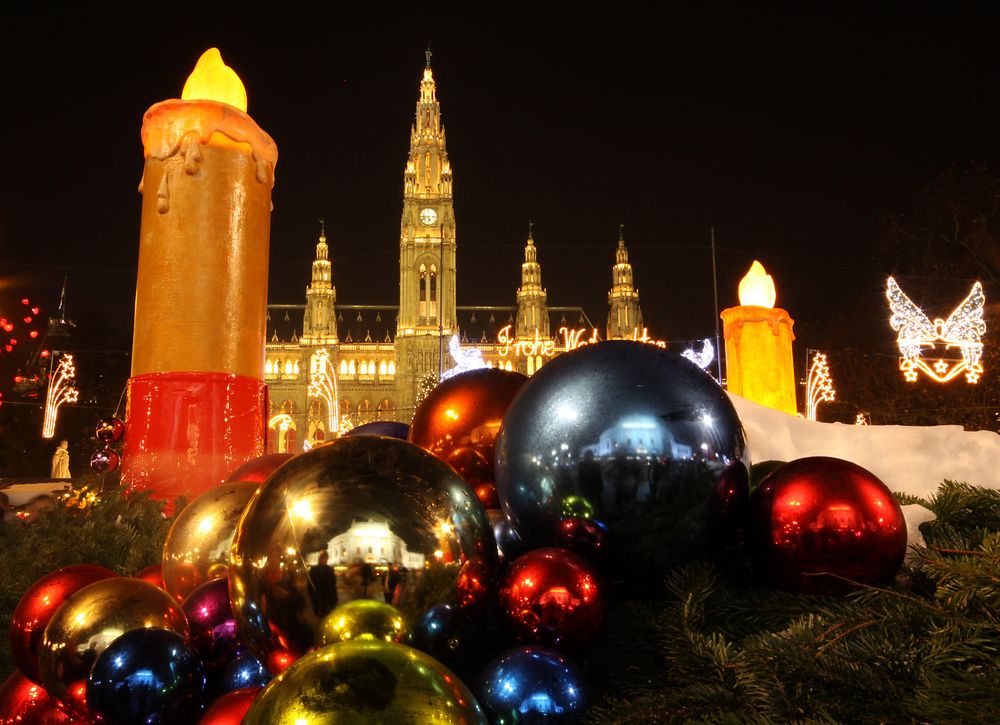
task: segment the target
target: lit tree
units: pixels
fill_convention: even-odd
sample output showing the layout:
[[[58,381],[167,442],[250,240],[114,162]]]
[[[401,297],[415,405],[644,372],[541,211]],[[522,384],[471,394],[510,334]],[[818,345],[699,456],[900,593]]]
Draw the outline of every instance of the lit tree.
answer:
[[[809,369],[806,393],[806,419],[815,421],[817,409],[822,402],[831,402],[835,400],[836,392],[833,385],[825,353],[816,352]]]
[[[50,379],[46,400],[42,437],[48,439],[54,436],[56,421],[59,407],[64,403],[73,403],[78,400],[79,392],[73,385],[76,377],[76,373],[72,355],[64,354]]]

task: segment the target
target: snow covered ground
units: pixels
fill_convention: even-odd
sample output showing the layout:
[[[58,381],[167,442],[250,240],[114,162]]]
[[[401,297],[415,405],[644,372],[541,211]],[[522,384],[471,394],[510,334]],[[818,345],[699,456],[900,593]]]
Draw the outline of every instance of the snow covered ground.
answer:
[[[783,413],[730,394],[747,434],[752,462],[771,460],[790,460],[807,456],[832,456],[852,461],[873,472],[892,490],[923,496],[933,493],[944,478],[992,488],[1000,488],[1000,434],[988,431],[966,432],[959,426],[858,426],[846,424],[814,422]]]

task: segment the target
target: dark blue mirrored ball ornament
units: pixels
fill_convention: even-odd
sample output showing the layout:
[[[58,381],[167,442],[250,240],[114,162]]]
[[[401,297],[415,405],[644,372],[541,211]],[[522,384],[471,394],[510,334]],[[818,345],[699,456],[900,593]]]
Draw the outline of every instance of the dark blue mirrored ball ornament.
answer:
[[[554,650],[539,646],[525,646],[508,651],[487,665],[475,689],[475,695],[491,722],[506,725],[545,723],[549,725],[565,725],[581,722],[588,705],[588,689],[581,669],[566,656]]]
[[[517,534],[532,548],[559,545],[561,523],[568,518],[597,519],[607,526],[608,574],[613,581],[625,581],[630,588],[657,589],[666,571],[720,543],[729,518],[743,509],[747,496],[746,476],[734,476],[732,466],[749,466],[745,434],[731,401],[711,376],[683,356],[650,344],[627,341],[609,341],[585,346],[560,356],[541,368],[527,383],[506,413],[496,447],[496,483],[502,506]]]
[[[250,650],[245,650],[237,655],[228,665],[223,672],[219,680],[217,689],[221,693],[252,687],[265,687],[272,678],[271,674],[260,660]]]
[[[86,684],[86,699],[88,708],[99,716],[100,721],[124,725],[165,725],[171,723],[195,722],[202,709],[205,686],[205,674],[198,657],[181,636],[165,629],[150,628],[133,630],[118,637],[97,657]]]

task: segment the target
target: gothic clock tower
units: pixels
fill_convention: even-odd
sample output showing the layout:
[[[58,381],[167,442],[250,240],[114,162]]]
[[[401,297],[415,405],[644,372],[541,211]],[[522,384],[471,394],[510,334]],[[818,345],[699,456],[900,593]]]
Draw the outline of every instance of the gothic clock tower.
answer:
[[[456,242],[452,187],[452,173],[446,150],[445,135],[428,49],[417,103],[415,124],[411,127],[410,148],[404,172],[404,191],[400,241],[400,298],[396,341],[400,403],[404,409],[412,407],[420,378],[451,366],[447,359],[439,360],[442,354],[447,355],[447,345],[441,345],[441,336],[450,337],[456,327]]]

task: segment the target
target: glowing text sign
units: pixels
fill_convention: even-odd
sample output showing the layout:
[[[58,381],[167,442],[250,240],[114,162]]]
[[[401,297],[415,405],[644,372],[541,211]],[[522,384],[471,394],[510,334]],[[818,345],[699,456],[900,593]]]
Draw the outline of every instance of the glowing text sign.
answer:
[[[586,332],[585,328],[570,329],[562,326],[557,339],[542,339],[536,328],[533,339],[521,340],[511,337],[511,325],[507,325],[498,332],[497,340],[499,345],[498,354],[501,358],[522,356],[527,357],[550,357],[573,350],[582,346],[600,341],[597,329],[593,328],[589,337],[584,337]],[[649,336],[647,328],[643,328],[641,335],[636,327],[633,332],[632,340],[665,348],[667,343],[662,340],[655,340]]]

